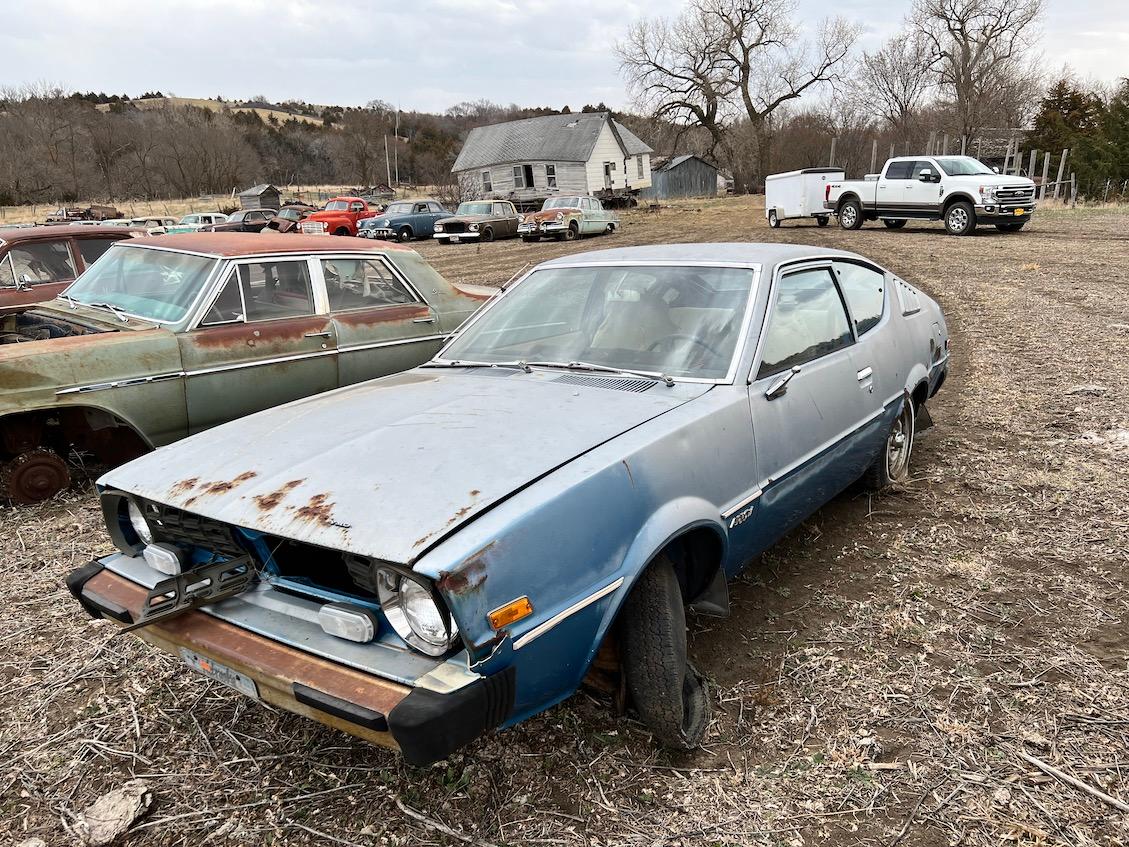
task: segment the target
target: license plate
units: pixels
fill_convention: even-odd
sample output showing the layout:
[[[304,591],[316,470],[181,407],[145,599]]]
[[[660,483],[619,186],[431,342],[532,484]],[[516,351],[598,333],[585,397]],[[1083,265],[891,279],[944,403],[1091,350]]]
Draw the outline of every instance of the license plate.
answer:
[[[256,682],[249,677],[186,648],[181,647],[180,653],[183,660],[187,665],[202,675],[219,682],[249,697],[258,699],[258,692]]]
[[[451,236],[450,239],[451,243],[460,243],[460,237],[458,236]]]
[[[1019,216],[1021,216],[1025,214],[1025,210],[1023,209],[1015,209],[1014,211],[1014,215]]]

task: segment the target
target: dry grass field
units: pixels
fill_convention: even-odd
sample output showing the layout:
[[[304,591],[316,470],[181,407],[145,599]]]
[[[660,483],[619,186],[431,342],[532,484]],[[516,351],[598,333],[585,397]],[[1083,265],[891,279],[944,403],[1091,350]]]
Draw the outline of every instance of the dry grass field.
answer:
[[[272,117],[280,124],[292,119],[300,122],[318,126],[324,125],[324,121],[319,118],[267,108],[242,107],[226,102],[222,102],[205,98],[189,98],[169,96],[165,97],[131,100],[133,107],[143,110],[191,106],[217,112],[255,112],[264,122]],[[101,104],[96,107],[99,111],[108,112],[111,104]]]
[[[918,442],[911,481],[879,497],[845,493],[791,534],[732,586],[733,616],[692,620],[692,657],[711,681],[717,705],[705,748],[688,756],[661,752],[643,727],[587,691],[519,727],[480,741],[446,763],[420,770],[385,751],[230,692],[81,613],[62,586],[63,574],[109,548],[89,478],[49,505],[0,511],[0,841],[75,845],[74,816],[104,793],[136,777],[149,783],[154,805],[124,840],[130,845],[787,845],[1117,845],[1129,842],[1129,815],[1091,792],[1129,802],[1129,408],[1129,209],[1042,210],[1021,234],[949,238],[937,224],[848,232],[801,223],[770,231],[756,198],[732,198],[631,212],[621,233],[574,244],[418,245],[421,252],[452,280],[499,285],[528,263],[569,252],[665,241],[781,240],[845,247],[875,259],[929,291],[946,309],[955,352],[949,380],[930,406],[937,426]],[[1033,757],[1076,783],[1040,771]]]

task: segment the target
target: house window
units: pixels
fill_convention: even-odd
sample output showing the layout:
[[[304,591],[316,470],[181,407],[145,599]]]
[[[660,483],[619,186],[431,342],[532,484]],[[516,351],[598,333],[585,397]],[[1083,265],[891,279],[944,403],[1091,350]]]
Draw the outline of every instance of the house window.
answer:
[[[557,182],[555,165],[549,164],[545,166],[546,170],[546,174],[547,186],[550,188],[557,188]]]
[[[514,188],[517,189],[526,188],[524,180],[522,166],[513,166]]]
[[[637,179],[644,179],[644,164],[642,155],[638,155],[636,160],[637,168]]]
[[[484,193],[488,193],[492,192],[492,187],[491,172],[488,170],[484,170],[481,175],[482,181],[482,189]]]

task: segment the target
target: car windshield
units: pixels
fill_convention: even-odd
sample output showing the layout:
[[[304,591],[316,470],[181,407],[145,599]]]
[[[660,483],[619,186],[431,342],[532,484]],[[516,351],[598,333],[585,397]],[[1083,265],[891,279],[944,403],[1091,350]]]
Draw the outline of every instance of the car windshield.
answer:
[[[976,158],[964,156],[944,157],[936,160],[940,168],[949,176],[990,175],[994,175],[993,171]]]
[[[346,210],[349,205],[348,201],[342,200],[333,200],[326,203],[324,207],[324,211],[333,211]]]
[[[543,205],[543,210],[562,208],[579,208],[581,205],[581,199],[578,197],[559,197],[547,199]]]
[[[410,214],[412,210],[412,204],[403,203],[401,204],[390,204],[385,210],[384,215],[397,215]]]
[[[490,202],[464,202],[459,205],[456,214],[461,215],[491,215],[492,204]]]
[[[550,362],[565,366],[571,363],[679,377],[721,379],[727,376],[736,350],[752,288],[753,271],[746,268],[679,266],[603,266],[599,267],[549,268],[535,271],[472,324],[443,352],[443,359],[481,363]]]
[[[190,214],[181,218],[179,222],[181,224],[193,224],[199,222],[199,216],[195,214]]]
[[[161,322],[177,322],[184,318],[218,260],[213,258],[157,249],[131,247],[116,243],[64,292],[66,298],[85,304],[109,306],[132,315]]]

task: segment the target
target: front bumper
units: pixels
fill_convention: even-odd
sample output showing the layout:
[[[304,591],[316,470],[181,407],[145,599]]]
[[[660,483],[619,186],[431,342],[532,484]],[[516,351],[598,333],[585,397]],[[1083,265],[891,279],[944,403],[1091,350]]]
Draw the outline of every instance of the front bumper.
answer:
[[[447,232],[443,231],[434,233],[433,238],[438,239],[450,239],[471,240],[480,238],[481,232]]]
[[[975,206],[977,223],[1009,223],[1023,221],[1033,216],[1037,206],[1034,202],[1022,203],[994,203],[990,202]]]
[[[386,228],[365,228],[358,233],[363,237],[378,240],[393,240],[397,237],[393,230]]]
[[[399,749],[409,765],[424,765],[438,761],[502,723],[512,711],[516,678],[512,667],[491,676],[451,680],[452,673],[434,675],[440,684],[410,686],[298,649],[262,633],[243,628],[201,608],[134,631],[142,640],[175,656],[186,656],[185,651],[252,681],[259,699],[382,746]],[[110,556],[72,572],[66,579],[68,589],[91,616],[107,618],[125,626],[137,620],[149,589],[105,567]]]

